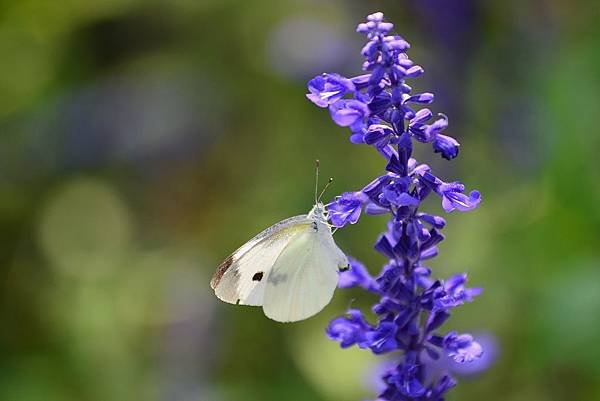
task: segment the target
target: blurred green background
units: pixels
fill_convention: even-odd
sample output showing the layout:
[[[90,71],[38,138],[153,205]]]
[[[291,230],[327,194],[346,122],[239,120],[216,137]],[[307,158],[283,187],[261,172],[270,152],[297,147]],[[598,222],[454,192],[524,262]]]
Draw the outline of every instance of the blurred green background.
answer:
[[[259,0],[87,1],[0,0],[0,272],[0,401],[240,400],[347,401],[373,397],[374,359],[366,351],[342,350],[324,337],[325,324],[349,305],[366,306],[374,300],[360,291],[337,291],[334,302],[314,319],[286,326],[267,320],[258,308],[235,307],[218,302],[208,285],[211,274],[226,255],[261,229],[285,217],[306,212],[312,205],[314,158],[321,158],[322,174],[336,179],[329,196],[361,187],[384,169],[382,159],[369,147],[350,145],[347,132],[304,98],[306,80],[324,71],[359,74],[362,39],[353,29],[369,13],[381,10],[412,45],[411,58],[425,67],[426,77],[414,82],[415,89],[436,92],[433,111],[450,115],[450,133],[462,143],[460,158],[450,163],[432,155],[428,146],[419,147],[416,155],[448,180],[458,178],[483,192],[484,201],[476,212],[449,215],[440,255],[431,265],[438,277],[468,270],[472,284],[486,287],[481,298],[457,311],[449,327],[486,335],[497,358],[488,372],[464,376],[448,400],[600,400],[600,138],[597,127],[600,104],[600,9],[598,1],[535,1],[417,0],[373,1]],[[371,247],[386,221],[370,216],[336,234],[339,246],[377,271],[384,260]],[[426,205],[432,213],[443,213],[438,201]]]

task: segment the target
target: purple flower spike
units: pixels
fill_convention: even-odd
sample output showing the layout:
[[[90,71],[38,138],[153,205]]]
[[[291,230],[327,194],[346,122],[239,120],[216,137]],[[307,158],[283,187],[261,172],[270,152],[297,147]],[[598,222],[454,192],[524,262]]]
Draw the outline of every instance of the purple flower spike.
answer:
[[[457,370],[446,369],[441,374],[430,362],[454,364],[476,361],[483,353],[483,348],[470,335],[451,332],[444,336],[438,333],[457,308],[481,294],[481,288],[466,288],[466,274],[456,274],[444,281],[432,277],[432,271],[423,263],[438,255],[438,244],[445,238],[441,231],[446,225],[445,218],[421,211],[427,197],[433,194],[441,197],[445,212],[472,210],[480,204],[481,196],[477,190],[465,195],[465,186],[459,182],[444,182],[433,173],[430,167],[412,158],[413,148],[423,143],[431,144],[433,151],[450,161],[459,155],[459,142],[455,139],[442,133],[448,127],[448,118],[440,113],[436,119],[428,105],[434,101],[434,95],[428,92],[414,93],[408,81],[423,75],[424,69],[412,61],[407,54],[410,44],[400,36],[390,33],[393,27],[379,12],[368,16],[367,21],[358,25],[357,30],[368,38],[362,50],[364,74],[348,79],[335,74],[325,74],[309,82],[309,98],[320,107],[328,107],[335,124],[350,127],[352,143],[370,146],[382,156],[383,172],[359,191],[343,193],[326,206],[332,226],[341,227],[356,223],[364,210],[366,215],[389,215],[387,229],[379,236],[373,248],[389,259],[378,274],[371,277],[367,268],[356,260],[350,258],[351,270],[340,273],[339,288],[359,288],[377,295],[378,299],[371,308],[378,321],[370,325],[359,310],[352,309],[345,315],[331,321],[326,331],[328,336],[345,348],[355,345],[376,354],[391,354],[394,364],[382,373],[382,387],[377,397],[377,401],[443,401],[448,391],[458,383],[448,374]]]
[[[351,126],[360,122],[369,115],[369,109],[367,105],[359,101],[350,99],[341,99],[329,106],[331,115],[332,118],[337,125],[344,126]]]
[[[332,104],[343,98],[345,94],[355,91],[355,87],[352,81],[338,74],[331,73],[329,74],[325,73],[314,78],[308,82],[308,88],[310,93],[305,96],[319,107],[327,107]]]

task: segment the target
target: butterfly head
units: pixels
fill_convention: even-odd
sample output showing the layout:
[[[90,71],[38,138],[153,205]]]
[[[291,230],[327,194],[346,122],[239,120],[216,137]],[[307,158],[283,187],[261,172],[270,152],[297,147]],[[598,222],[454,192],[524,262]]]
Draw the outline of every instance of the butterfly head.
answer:
[[[314,206],[309,212],[308,214],[308,218],[317,220],[323,223],[327,223],[328,218],[327,215],[327,211],[325,205],[321,202],[317,202]]]

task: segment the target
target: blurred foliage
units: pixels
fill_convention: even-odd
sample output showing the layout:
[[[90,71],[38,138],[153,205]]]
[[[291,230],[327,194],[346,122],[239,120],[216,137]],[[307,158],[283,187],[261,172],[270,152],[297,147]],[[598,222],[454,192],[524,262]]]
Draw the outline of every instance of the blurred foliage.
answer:
[[[493,334],[498,342],[498,359],[491,369],[475,377],[465,377],[448,400],[600,400],[600,319],[600,169],[596,166],[600,143],[595,127],[600,96],[600,7],[593,1],[480,2],[476,0],[330,1],[127,0],[50,2],[38,0],[0,1],[0,183],[1,261],[0,399],[13,401],[120,400],[361,400],[372,394],[375,359],[365,351],[341,350],[322,333],[329,319],[343,312],[347,305],[368,306],[372,299],[359,291],[338,291],[334,301],[317,318],[287,326],[268,321],[257,308],[234,307],[216,302],[207,282],[221,259],[256,232],[282,218],[307,211],[311,206],[314,158],[321,158],[323,174],[337,179],[329,195],[361,187],[382,170],[382,161],[374,151],[347,142],[347,133],[304,98],[306,79],[325,70],[359,74],[361,40],[353,28],[366,14],[381,9],[413,46],[411,56],[428,71],[417,87],[437,93],[434,111],[450,115],[452,135],[462,141],[461,156],[451,164],[430,155],[428,148],[416,150],[447,179],[458,178],[482,191],[485,200],[476,212],[448,216],[447,239],[432,267],[439,276],[468,270],[472,283],[485,287],[485,295],[456,314],[452,324],[460,329]],[[341,247],[376,271],[383,261],[371,247],[385,220],[368,218],[335,234]],[[438,203],[430,203],[429,210],[442,213]]]

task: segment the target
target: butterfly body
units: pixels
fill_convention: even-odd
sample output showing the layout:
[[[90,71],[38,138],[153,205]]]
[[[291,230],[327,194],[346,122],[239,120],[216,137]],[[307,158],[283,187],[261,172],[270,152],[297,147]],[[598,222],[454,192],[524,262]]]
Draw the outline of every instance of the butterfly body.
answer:
[[[330,302],[338,282],[338,271],[347,269],[349,265],[346,257],[334,242],[330,226],[327,222],[327,215],[324,205],[318,202],[308,214],[288,218],[266,229],[254,237],[228,257],[218,268],[211,281],[211,286],[215,291],[216,296],[223,301],[234,304],[262,306],[266,316],[276,321],[287,322],[302,320],[312,316],[320,311]]]

